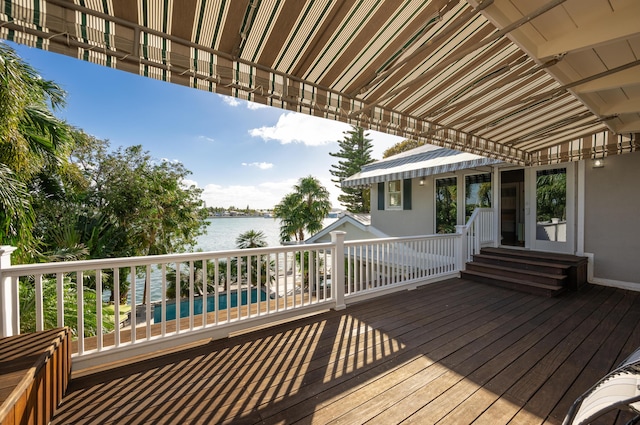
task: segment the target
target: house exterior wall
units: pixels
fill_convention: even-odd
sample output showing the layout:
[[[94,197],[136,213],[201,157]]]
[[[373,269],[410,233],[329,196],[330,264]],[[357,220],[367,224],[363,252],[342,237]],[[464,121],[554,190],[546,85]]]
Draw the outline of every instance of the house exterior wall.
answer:
[[[640,287],[640,152],[606,157],[604,168],[593,168],[590,160],[585,165],[584,225],[584,253],[592,253],[594,257],[593,272],[596,283],[598,279],[610,280],[631,283]]]
[[[377,185],[372,185],[371,192],[371,215],[372,225],[388,235],[397,237],[430,234],[434,234],[434,210],[433,206],[434,198],[434,181],[433,177],[426,177],[423,186],[419,185],[419,178],[412,179],[411,189],[412,206],[411,210],[378,210],[377,200],[378,198]]]

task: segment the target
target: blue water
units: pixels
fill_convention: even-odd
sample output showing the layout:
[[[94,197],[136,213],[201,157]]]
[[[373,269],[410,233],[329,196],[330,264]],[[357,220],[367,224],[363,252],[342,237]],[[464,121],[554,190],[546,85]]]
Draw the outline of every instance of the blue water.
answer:
[[[222,293],[218,295],[218,306],[219,310],[224,310],[228,308],[238,307],[238,291],[232,291],[229,295]],[[174,320],[176,317],[176,307],[175,302],[166,302],[166,320]],[[251,303],[256,303],[258,300],[258,296],[260,296],[260,301],[266,301],[267,295],[264,291],[260,291],[256,288],[251,288]],[[189,300],[184,300],[180,302],[180,318],[189,317]],[[203,306],[203,299],[200,297],[194,299],[193,309],[195,315],[202,314]],[[154,312],[154,323],[160,323],[163,319],[162,305],[155,305]],[[215,311],[215,297],[207,297],[207,312],[211,312]],[[240,298],[241,306],[247,305],[248,295],[248,290],[240,290]]]

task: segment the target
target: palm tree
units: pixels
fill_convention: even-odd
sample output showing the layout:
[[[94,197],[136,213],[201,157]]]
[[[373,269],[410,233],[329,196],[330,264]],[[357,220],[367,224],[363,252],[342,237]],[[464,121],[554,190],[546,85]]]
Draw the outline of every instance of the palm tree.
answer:
[[[281,228],[280,237],[282,241],[289,241],[293,235],[297,241],[303,241],[305,232],[313,234],[321,230],[323,226],[323,220],[327,216],[331,209],[331,203],[329,199],[329,192],[315,177],[309,176],[300,179],[297,185],[294,186],[294,192],[286,195],[274,209],[274,217],[281,219]]]
[[[236,239],[236,246],[240,249],[259,248],[267,246],[266,237],[263,231],[249,230],[239,235]]]
[[[17,245],[19,249],[14,258],[25,259],[27,252],[35,249],[35,240],[30,236],[33,223],[31,208],[31,197],[24,187],[33,187],[46,191],[46,187],[37,184],[39,177],[50,175],[58,172],[66,159],[71,142],[70,126],[56,118],[51,111],[63,106],[65,93],[61,88],[51,81],[42,79],[32,67],[24,62],[8,45],[0,42],[0,174],[5,182],[7,175],[11,180],[3,188],[0,198],[0,244],[8,243]],[[22,212],[15,209],[17,205],[21,205]]]

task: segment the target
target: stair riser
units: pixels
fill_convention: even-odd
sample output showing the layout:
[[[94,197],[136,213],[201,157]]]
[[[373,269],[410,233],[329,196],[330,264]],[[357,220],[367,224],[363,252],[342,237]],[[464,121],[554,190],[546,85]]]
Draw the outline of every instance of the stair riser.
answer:
[[[487,278],[465,274],[465,272],[461,272],[461,277],[465,279],[486,284],[488,284],[535,295],[550,297],[556,296],[563,292],[565,288],[558,288],[558,290],[548,290],[540,288],[527,286],[528,285],[520,285],[509,282],[502,281],[496,277],[497,278]]]
[[[499,260],[483,258],[474,256],[473,263],[487,264],[508,267],[515,269],[526,270],[531,270],[549,274],[553,274],[561,276],[563,275],[564,269],[560,268],[544,266],[542,265],[524,264],[511,261],[507,258]]]
[[[490,265],[485,266],[485,265],[474,263],[467,263],[467,269],[499,276],[507,277],[531,282],[560,287],[564,286],[565,276],[558,276],[558,278],[550,278],[542,276],[537,276],[523,273],[515,269],[513,270],[505,270],[492,268]]]

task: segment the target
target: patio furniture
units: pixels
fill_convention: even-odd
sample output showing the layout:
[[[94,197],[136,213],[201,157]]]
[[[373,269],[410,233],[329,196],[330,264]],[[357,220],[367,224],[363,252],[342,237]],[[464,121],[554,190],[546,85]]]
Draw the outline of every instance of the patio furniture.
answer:
[[[587,424],[604,414],[613,410],[629,410],[635,415],[627,424],[634,424],[640,422],[640,347],[624,361],[616,368],[605,376],[575,401],[563,421],[563,425],[574,425]]]

